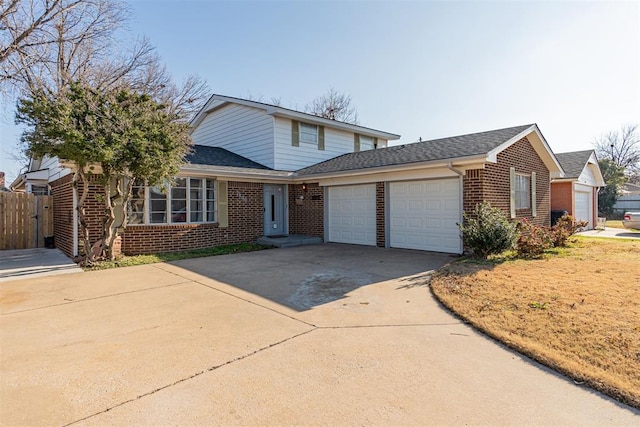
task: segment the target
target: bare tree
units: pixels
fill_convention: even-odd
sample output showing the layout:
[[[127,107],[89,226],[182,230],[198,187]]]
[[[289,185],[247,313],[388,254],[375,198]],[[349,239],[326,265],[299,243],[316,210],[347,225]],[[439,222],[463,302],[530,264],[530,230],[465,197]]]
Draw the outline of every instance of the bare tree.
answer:
[[[640,174],[640,135],[638,131],[638,124],[627,124],[622,126],[619,131],[611,131],[604,134],[593,142],[597,154],[600,159],[608,159],[617,165],[625,169],[626,173],[629,177],[638,177]]]
[[[199,76],[189,76],[181,86],[176,85],[149,41],[145,38],[133,42],[117,32],[125,29],[129,16],[129,10],[123,0],[0,0],[2,7],[0,14],[1,45],[2,53],[0,57],[0,83],[5,91],[11,89],[22,97],[40,90],[54,94],[71,83],[79,81],[94,88],[104,90],[122,87],[150,94],[158,101],[170,107],[173,113],[186,120],[202,105],[209,95],[206,83]]]
[[[351,97],[344,93],[337,92],[334,88],[330,88],[327,93],[316,98],[305,106],[305,112],[328,119],[341,121],[353,124],[358,124],[358,117],[356,109],[352,104]]]
[[[44,0],[29,2],[18,0],[0,0],[0,64],[14,54],[26,48],[40,46],[56,42],[55,34],[47,32],[47,28],[50,24],[59,14],[72,9],[80,4],[81,0],[66,1],[62,0]]]

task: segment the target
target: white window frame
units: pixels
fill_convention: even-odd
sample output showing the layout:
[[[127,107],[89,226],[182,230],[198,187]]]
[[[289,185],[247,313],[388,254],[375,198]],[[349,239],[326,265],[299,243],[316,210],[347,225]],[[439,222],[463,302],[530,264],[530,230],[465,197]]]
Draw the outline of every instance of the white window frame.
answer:
[[[374,144],[374,138],[369,136],[362,135],[358,135],[359,139],[359,145],[360,151],[371,150],[375,148],[376,148]]]
[[[514,187],[515,185],[515,205],[516,209],[520,210],[527,209],[531,209],[532,200],[531,193],[532,182],[531,175],[525,174],[516,173]],[[526,188],[522,188],[522,183],[526,183]]]
[[[217,208],[217,197],[216,180],[213,178],[209,178],[186,176],[180,176],[179,179],[185,179],[186,189],[186,221],[171,221],[172,214],[171,211],[172,194],[171,187],[167,185],[163,192],[165,196],[165,222],[151,222],[151,194],[150,187],[145,184],[144,189],[143,223],[129,223],[130,226],[180,225],[191,224],[215,223],[218,221]],[[191,180],[201,180],[202,200],[202,217],[202,221],[191,221]],[[207,198],[208,189],[213,191],[213,199]],[[213,211],[208,210],[207,205],[213,201]],[[207,220],[210,212],[213,212],[213,221]],[[207,188],[207,181],[210,181],[210,186]],[[126,214],[129,215],[128,209]]]
[[[317,146],[319,139],[319,132],[318,125],[316,125],[300,122],[299,125],[299,143],[311,144]]]

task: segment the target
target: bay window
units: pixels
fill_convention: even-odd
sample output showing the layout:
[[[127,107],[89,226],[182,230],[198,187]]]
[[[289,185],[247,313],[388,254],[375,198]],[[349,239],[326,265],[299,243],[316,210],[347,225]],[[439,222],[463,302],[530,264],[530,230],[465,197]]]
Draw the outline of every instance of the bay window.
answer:
[[[148,187],[137,181],[133,188],[133,193],[128,208],[129,224],[169,224],[215,222],[216,218],[215,205],[215,180],[203,178],[181,177],[176,179],[172,187],[162,188],[158,186]]]

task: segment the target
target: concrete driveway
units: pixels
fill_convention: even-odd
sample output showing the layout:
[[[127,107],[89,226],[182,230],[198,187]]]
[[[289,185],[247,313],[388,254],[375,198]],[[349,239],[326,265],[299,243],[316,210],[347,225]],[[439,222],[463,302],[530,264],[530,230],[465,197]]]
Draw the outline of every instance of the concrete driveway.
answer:
[[[22,279],[30,279],[42,276],[75,273],[79,273],[83,271],[69,258],[58,249],[35,248],[33,249],[5,250],[0,251],[0,282],[10,281]]]
[[[0,287],[0,423],[7,425],[247,425],[255,424],[422,425],[428,424],[609,425],[639,425],[640,413],[568,380],[504,348],[472,330],[437,305],[426,286],[431,271],[451,260],[449,256],[422,252],[327,244],[224,256],[3,283]]]

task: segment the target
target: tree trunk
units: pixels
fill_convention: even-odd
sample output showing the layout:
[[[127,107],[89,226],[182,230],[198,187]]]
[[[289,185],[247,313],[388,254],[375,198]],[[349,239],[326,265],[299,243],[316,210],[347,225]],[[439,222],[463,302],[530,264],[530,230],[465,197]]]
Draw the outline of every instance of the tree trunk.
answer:
[[[84,204],[89,192],[89,183],[84,172],[83,167],[79,166],[74,175],[72,183],[73,187],[78,191],[78,182],[82,180],[82,192],[79,198],[76,209],[78,214],[78,222],[80,226],[80,232],[86,258],[86,264],[91,265],[94,261],[93,253],[92,253],[88,226],[86,218],[86,212]]]
[[[113,200],[116,198],[121,198],[121,208],[122,223],[114,229],[109,242],[109,247],[112,250],[114,242],[118,236],[121,236],[126,228],[128,220],[127,207],[131,196],[134,183],[134,179],[130,178],[126,180],[124,178],[118,177],[116,180],[116,194]],[[122,189],[123,185],[125,187],[123,192]]]
[[[114,200],[111,195],[111,174],[105,170],[104,183],[103,187],[105,195],[104,198],[104,208],[103,223],[102,236],[103,252],[105,257],[110,260],[114,260],[115,256],[112,245],[114,240],[114,234],[113,225],[115,221],[114,207],[113,202]]]

